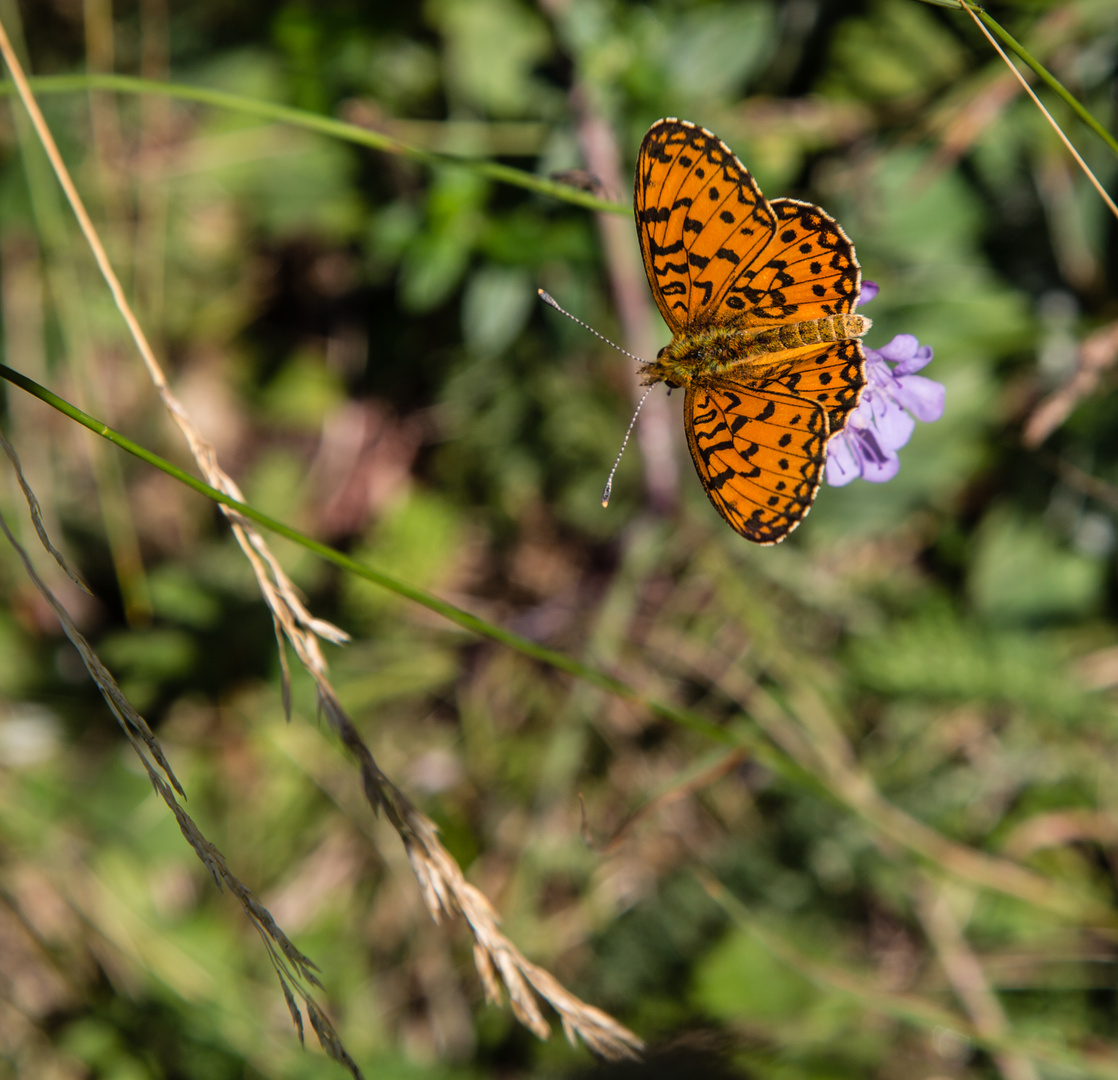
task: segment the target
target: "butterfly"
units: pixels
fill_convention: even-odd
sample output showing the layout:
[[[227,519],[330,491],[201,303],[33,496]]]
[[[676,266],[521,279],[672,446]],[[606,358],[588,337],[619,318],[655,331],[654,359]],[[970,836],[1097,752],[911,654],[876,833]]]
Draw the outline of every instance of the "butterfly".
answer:
[[[645,269],[657,306],[673,334],[672,341],[640,369],[643,383],[685,388],[684,423],[689,448],[702,486],[720,515],[744,538],[763,545],[780,543],[806,517],[820,485],[828,439],[844,428],[866,382],[865,359],[859,339],[872,323],[854,312],[862,281],[853,246],[838,224],[819,207],[792,199],[766,200],[750,173],[724,143],[708,131],[684,120],[668,118],[655,122],[644,137],[638,156],[634,189],[634,213]]]

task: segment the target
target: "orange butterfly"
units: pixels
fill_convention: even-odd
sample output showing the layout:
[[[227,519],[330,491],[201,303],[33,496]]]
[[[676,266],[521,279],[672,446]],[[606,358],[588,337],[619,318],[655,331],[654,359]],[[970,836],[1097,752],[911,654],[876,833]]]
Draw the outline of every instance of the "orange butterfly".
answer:
[[[646,271],[658,308],[674,335],[671,343],[641,369],[644,385],[685,386],[684,422],[690,451],[701,482],[717,512],[741,535],[760,544],[778,544],[805,518],[819,487],[829,438],[843,429],[865,386],[865,360],[859,339],[871,321],[854,313],[862,277],[852,244],[835,221],[817,206],[790,199],[766,200],[748,171],[719,138],[688,122],[669,117],[656,122],[646,134],[637,159],[633,208]]]

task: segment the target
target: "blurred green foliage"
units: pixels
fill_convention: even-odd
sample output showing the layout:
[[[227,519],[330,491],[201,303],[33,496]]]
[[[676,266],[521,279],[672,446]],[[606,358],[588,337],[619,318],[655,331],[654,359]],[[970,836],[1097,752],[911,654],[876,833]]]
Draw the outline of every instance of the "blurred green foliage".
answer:
[[[1114,587],[1118,407],[1107,371],[1037,450],[1021,436],[1039,401],[1070,380],[1087,336],[1115,332],[1115,223],[964,13],[913,1],[433,0],[418,5],[284,2],[99,4],[4,0],[0,17],[39,75],[115,69],[223,89],[386,130],[407,142],[548,176],[579,168],[594,125],[613,134],[620,171],[596,178],[623,203],[639,138],[660,115],[687,117],[724,138],[768,192],[820,202],[855,240],[865,276],[880,283],[870,346],[910,332],[937,350],[927,374],[947,385],[947,415],[915,432],[895,482],[824,490],[805,525],[780,549],[754,549],[723,527],[690,472],[672,396],[670,446],[682,473],[657,511],[639,451],[623,461],[607,513],[598,496],[627,421],[632,364],[537,302],[537,287],[618,340],[615,289],[635,263],[589,212],[481,176],[467,164],[428,167],[226,110],[104,93],[43,97],[49,121],[183,401],[254,505],[520,634],[614,671],[645,694],[689,707],[768,752],[724,760],[724,748],[330,570],[286,543],[276,547],[314,613],[342,624],[355,641],[327,651],[340,696],[384,769],[422,807],[525,954],[649,1040],[718,1048],[741,1075],[787,1080],[877,1076],[1118,1076],[1114,925],[976,884],[959,852],[1010,860],[1084,903],[1113,908],[1118,866],[1118,629]],[[343,1042],[370,1078],[572,1076],[584,1053],[533,1039],[506,1009],[484,1004],[463,925],[432,926],[396,834],[364,803],[357,772],[317,717],[312,680],[294,670],[292,721],[285,723],[273,629],[248,569],[214,509],[10,391],[4,419],[53,532],[93,589],[89,599],[37,562],[165,745],[201,827],[317,965]],[[184,1078],[341,1076],[313,1045],[301,1050],[259,940],[191,854],[12,551],[3,548],[0,624],[0,1076]],[[177,462],[184,459],[15,105],[0,121],[0,304],[5,360]],[[1113,124],[1118,21],[1112,2],[1062,0],[995,11],[1096,115]],[[825,967],[954,1015],[957,1026],[901,1016],[768,950],[742,918]],[[1060,106],[1053,110],[1111,189],[1116,163]],[[912,824],[907,837],[855,794],[872,786]],[[17,488],[7,485],[3,514],[34,547]],[[702,887],[710,873],[748,907],[732,913]],[[918,856],[916,822],[957,846]],[[658,318],[645,329],[655,348],[669,337]]]

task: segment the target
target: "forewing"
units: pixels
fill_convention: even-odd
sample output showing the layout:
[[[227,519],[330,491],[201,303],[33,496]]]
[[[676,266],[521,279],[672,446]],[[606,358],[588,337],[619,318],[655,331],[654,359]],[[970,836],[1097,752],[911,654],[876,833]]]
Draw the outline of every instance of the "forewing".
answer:
[[[790,199],[777,199],[770,204],[775,218],[775,228],[766,245],[751,265],[745,266],[728,287],[723,301],[725,318],[750,326],[808,320],[854,310],[862,278],[853,245],[837,223],[819,207]]]
[[[634,212],[647,276],[657,304],[673,333],[711,317],[719,310],[734,279],[768,245],[776,224],[775,215],[747,170],[715,135],[688,122],[670,118],[655,122],[644,138],[638,157],[634,189]]]
[[[790,394],[816,403],[827,410],[828,434],[832,436],[843,429],[850,414],[857,405],[866,382],[864,353],[859,339],[849,339],[842,341],[818,346],[815,351],[800,356],[757,383],[758,391]]]
[[[772,385],[762,388],[721,381],[717,386],[691,384],[685,398],[685,426],[692,457],[701,482],[715,508],[738,533],[759,544],[774,544],[784,539],[807,514],[818,489],[826,458],[825,449],[828,433],[827,410],[821,405]]]

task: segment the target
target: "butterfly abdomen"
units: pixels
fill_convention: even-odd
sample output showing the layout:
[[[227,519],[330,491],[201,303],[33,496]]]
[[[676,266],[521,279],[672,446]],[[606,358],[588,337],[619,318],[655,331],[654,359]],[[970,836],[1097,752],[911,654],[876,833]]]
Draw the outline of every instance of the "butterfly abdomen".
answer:
[[[782,352],[806,346],[840,341],[864,335],[871,325],[871,320],[855,314],[837,314],[800,322],[790,322],[756,332],[749,340],[750,352]]]
[[[681,331],[654,361],[641,369],[645,386],[662,381],[672,386],[686,386],[696,379],[754,367],[766,368],[794,357],[797,352],[821,344],[837,342],[860,337],[869,329],[872,321],[860,315],[843,313],[765,327],[717,325],[705,329]]]

